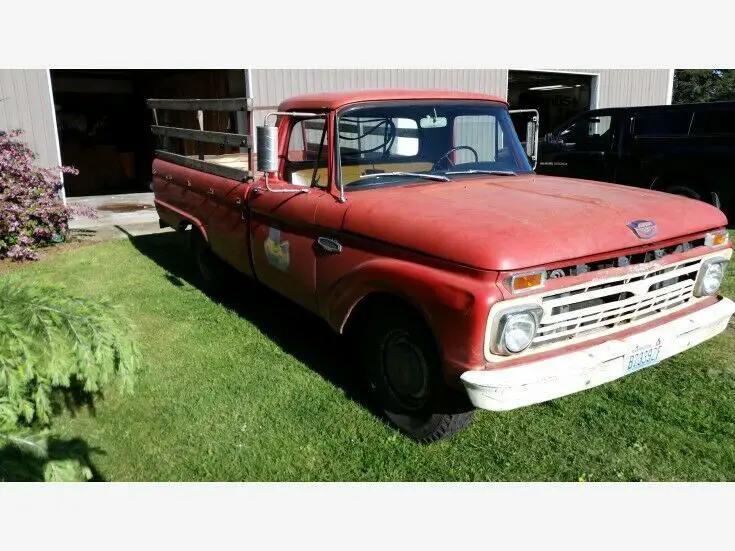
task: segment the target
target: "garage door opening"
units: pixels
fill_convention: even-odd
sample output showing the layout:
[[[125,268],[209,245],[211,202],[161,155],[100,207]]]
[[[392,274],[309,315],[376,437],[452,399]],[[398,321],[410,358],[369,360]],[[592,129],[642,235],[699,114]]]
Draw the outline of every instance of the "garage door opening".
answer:
[[[148,98],[213,98],[245,95],[245,70],[51,70],[52,91],[56,114],[62,163],[79,168],[79,176],[65,175],[64,182],[67,197],[136,193],[150,191],[151,169],[157,142],[151,131],[152,115],[146,104]],[[225,113],[221,118],[205,121],[205,129],[219,131],[239,131],[244,122]],[[176,127],[197,128],[196,114],[190,114],[191,120],[176,120]]]
[[[539,113],[539,136],[544,136],[558,126],[578,114],[592,108],[596,102],[595,93],[596,75],[545,72],[517,71],[511,70],[509,74],[508,97],[511,109],[536,109]],[[516,129],[522,138],[525,134],[525,117],[514,117]]]

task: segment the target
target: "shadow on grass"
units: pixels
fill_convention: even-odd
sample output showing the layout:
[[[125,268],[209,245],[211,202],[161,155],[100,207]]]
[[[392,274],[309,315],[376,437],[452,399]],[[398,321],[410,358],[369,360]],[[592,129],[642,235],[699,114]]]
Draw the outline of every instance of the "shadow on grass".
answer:
[[[57,475],[64,480],[76,480],[67,477],[71,473],[75,473],[82,467],[88,470],[91,476],[90,481],[96,481],[100,482],[105,480],[96,467],[92,459],[92,455],[104,453],[96,448],[90,448],[84,440],[78,438],[70,439],[63,439],[56,437],[50,437],[42,454],[28,446],[20,446],[13,444],[6,444],[0,448],[0,481],[7,482],[42,482],[46,480],[46,473],[49,467],[53,465],[57,470]]]
[[[206,294],[214,301],[220,303],[251,323],[286,352],[300,361],[324,379],[341,388],[349,398],[378,417],[383,418],[369,398],[365,382],[350,365],[351,360],[346,339],[340,338],[323,320],[266,287],[241,274],[231,273],[228,278],[234,291],[221,296],[208,291],[199,278],[187,236],[171,232],[139,236],[127,235],[130,242],[142,253],[167,271],[165,278],[171,285],[181,288],[185,282],[197,288]]]
[[[92,417],[96,416],[96,401],[104,398],[103,392],[98,392],[92,393],[85,391],[82,383],[74,378],[68,388],[57,388],[52,391],[51,402],[53,415],[58,415],[63,413],[67,413],[72,417],[77,417],[79,410],[84,410]]]

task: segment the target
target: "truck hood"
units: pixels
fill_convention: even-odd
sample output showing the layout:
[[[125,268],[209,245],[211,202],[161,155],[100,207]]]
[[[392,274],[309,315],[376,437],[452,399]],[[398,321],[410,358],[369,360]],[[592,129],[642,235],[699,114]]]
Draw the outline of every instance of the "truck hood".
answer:
[[[463,177],[449,182],[428,182],[348,193],[348,208],[343,221],[343,230],[465,265],[486,270],[514,270],[619,250],[726,226],[726,216],[718,209],[703,202],[666,193],[600,182],[534,175],[516,176]],[[640,239],[628,226],[633,220],[652,220],[658,225],[658,234],[650,240]]]

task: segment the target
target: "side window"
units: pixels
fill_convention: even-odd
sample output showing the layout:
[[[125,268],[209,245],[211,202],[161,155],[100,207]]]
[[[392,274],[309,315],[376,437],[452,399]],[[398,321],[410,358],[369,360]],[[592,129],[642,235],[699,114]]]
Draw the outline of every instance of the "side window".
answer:
[[[285,174],[286,179],[293,184],[307,187],[311,185],[316,163],[317,169],[315,186],[320,187],[326,187],[328,180],[328,156],[329,146],[326,131],[326,120],[322,118],[298,120],[293,124],[289,138]]]
[[[730,109],[703,109],[695,114],[693,124],[693,134],[702,135],[731,135],[735,134],[735,108]]]
[[[503,155],[505,142],[502,129],[496,117],[489,115],[480,115],[476,116],[458,116],[454,119],[453,134],[453,147],[469,146],[477,152],[477,160],[474,153],[466,148],[455,151],[454,164],[471,163],[476,161],[483,162],[497,162]]]
[[[288,154],[288,160],[295,162],[315,160],[318,153],[325,124],[325,119],[307,119],[298,121],[293,125],[289,139]],[[327,139],[325,135],[324,144],[322,151],[322,156],[326,159]]]
[[[684,135],[688,134],[692,118],[692,112],[688,110],[669,110],[665,111],[645,111],[637,113],[634,117],[634,134],[637,136],[661,136]]]
[[[570,126],[560,132],[558,137],[564,143],[566,150],[591,151],[605,151],[610,149],[612,145],[612,116],[608,115],[597,114],[581,118]]]

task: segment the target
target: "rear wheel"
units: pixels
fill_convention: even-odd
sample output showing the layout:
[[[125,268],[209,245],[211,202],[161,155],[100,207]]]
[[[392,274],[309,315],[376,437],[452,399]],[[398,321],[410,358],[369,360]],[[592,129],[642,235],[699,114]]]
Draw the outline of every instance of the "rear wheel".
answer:
[[[451,436],[470,424],[474,415],[474,409],[464,395],[446,385],[441,372],[440,359],[431,332],[418,314],[406,307],[392,305],[387,308],[374,308],[364,312],[359,324],[359,343],[360,359],[367,376],[370,388],[377,405],[391,423],[410,438],[423,443],[435,442]]]
[[[229,279],[229,271],[226,264],[218,257],[213,253],[207,241],[199,230],[191,229],[191,245],[194,256],[195,264],[201,281],[206,291],[215,294],[220,294],[224,293],[227,287]]]

